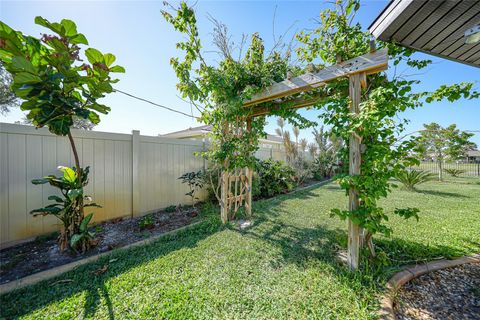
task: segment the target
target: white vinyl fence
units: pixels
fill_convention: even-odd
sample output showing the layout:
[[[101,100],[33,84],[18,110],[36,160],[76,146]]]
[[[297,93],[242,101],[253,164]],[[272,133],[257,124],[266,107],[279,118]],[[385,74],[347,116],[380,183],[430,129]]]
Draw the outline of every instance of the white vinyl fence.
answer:
[[[152,212],[173,205],[190,203],[190,198],[184,195],[189,189],[177,178],[184,173],[205,168],[206,162],[193,154],[206,147],[202,141],[174,139],[152,136],[141,136],[139,131],[134,131],[130,134],[105,133],[93,131],[72,130],[82,167],[90,166],[89,183],[85,190],[102,208],[89,209],[87,213],[94,211],[94,221],[98,222],[120,217],[132,217]],[[30,126],[0,123],[0,247],[6,247],[42,234],[58,230],[58,222],[54,216],[32,217],[30,211],[48,204],[47,197],[57,191],[48,185],[33,185],[30,180],[52,174],[59,175],[57,167],[61,165],[74,166],[73,155],[67,138],[54,136],[45,129],[36,129]],[[271,149],[263,148],[258,151],[257,156],[262,159],[271,157],[277,160],[284,160],[285,152],[275,145]]]

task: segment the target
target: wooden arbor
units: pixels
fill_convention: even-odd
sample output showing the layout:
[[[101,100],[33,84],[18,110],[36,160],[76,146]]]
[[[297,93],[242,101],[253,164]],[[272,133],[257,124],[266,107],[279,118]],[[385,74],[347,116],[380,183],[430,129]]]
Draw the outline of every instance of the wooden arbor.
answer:
[[[350,112],[358,115],[361,96],[361,89],[366,87],[366,76],[386,70],[388,66],[388,54],[387,49],[376,51],[373,45],[370,53],[333,65],[315,73],[307,73],[300,76],[277,83],[254,95],[251,100],[247,101],[244,106],[252,109],[251,117],[267,115],[275,108],[275,103],[279,100],[313,90],[339,78],[349,77]],[[359,265],[359,253],[363,240],[363,231],[361,227],[348,220],[348,248],[347,263],[353,269],[357,269]],[[361,137],[357,134],[352,132],[349,142],[349,175],[360,175],[361,153]],[[247,178],[239,177],[244,181],[248,181],[248,186],[244,190],[245,194],[235,195],[234,200],[245,201],[247,214],[251,214],[251,170],[248,170],[249,174]],[[289,99],[292,108],[301,108],[311,106],[321,101],[322,97],[300,98]],[[356,210],[359,206],[359,198],[355,188],[350,188],[349,193],[349,201],[348,206],[349,210]],[[228,185],[222,185],[222,204],[229,204],[231,197]],[[222,217],[228,213],[228,206],[222,206]],[[226,176],[222,180],[230,185],[232,179]],[[260,105],[265,102],[272,102],[266,107]],[[238,175],[233,181],[239,180]]]

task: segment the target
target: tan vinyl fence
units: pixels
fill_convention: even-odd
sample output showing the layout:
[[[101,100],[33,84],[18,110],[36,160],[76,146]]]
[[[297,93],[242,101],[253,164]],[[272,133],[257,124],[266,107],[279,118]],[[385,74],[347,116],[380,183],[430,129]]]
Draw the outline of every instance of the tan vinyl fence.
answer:
[[[134,131],[130,134],[107,133],[94,131],[72,130],[83,168],[90,165],[90,181],[85,191],[103,208],[88,210],[94,212],[94,221],[98,222],[119,217],[131,217],[146,214],[173,205],[190,203],[190,199],[186,194],[188,187],[177,178],[184,173],[205,168],[206,164],[202,158],[195,156],[195,153],[205,148],[203,141],[173,139],[154,136],[142,136],[139,131]],[[0,247],[5,247],[39,235],[58,230],[58,222],[54,216],[34,217],[28,212],[49,203],[48,196],[56,193],[55,189],[47,185],[40,186],[31,184],[31,180],[51,174],[59,175],[57,167],[61,165],[72,166],[74,162],[69,143],[67,138],[54,136],[45,129],[38,130],[31,126],[0,123]],[[261,148],[256,155],[263,159],[272,157],[277,160],[285,159],[283,149],[274,147],[273,149]]]

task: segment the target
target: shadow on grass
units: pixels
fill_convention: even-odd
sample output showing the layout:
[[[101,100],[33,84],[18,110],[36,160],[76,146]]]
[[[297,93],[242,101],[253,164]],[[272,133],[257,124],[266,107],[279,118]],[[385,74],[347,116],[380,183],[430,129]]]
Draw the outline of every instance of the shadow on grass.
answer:
[[[423,194],[442,197],[462,198],[471,198],[468,196],[457,193],[449,192],[447,192],[433,190],[419,190],[418,192]]]
[[[265,241],[281,249],[281,256],[273,263],[273,267],[292,263],[298,266],[304,267],[306,263],[312,259],[317,259],[331,265],[341,281],[350,281],[355,278],[359,278],[367,287],[381,285],[400,269],[407,265],[421,263],[435,259],[444,258],[449,259],[461,256],[476,250],[480,251],[480,242],[470,241],[468,247],[461,248],[445,245],[432,245],[396,238],[394,233],[390,238],[378,236],[373,239],[378,253],[386,253],[386,258],[381,261],[368,261],[361,272],[351,273],[338,253],[347,251],[347,229],[330,227],[324,224],[318,224],[313,227],[300,228],[294,225],[280,221],[277,217],[286,214],[293,213],[280,208],[281,200],[271,205],[262,207],[262,215],[256,219],[252,227],[244,230],[235,229],[245,236]],[[327,189],[331,185],[323,187]],[[366,260],[367,252],[364,252]]]
[[[35,285],[20,289],[0,296],[0,303],[1,307],[0,314],[0,319],[11,319],[20,317],[31,313],[38,309],[67,298],[78,293],[85,292],[83,318],[94,318],[103,297],[107,307],[110,319],[115,319],[114,312],[106,283],[109,279],[126,272],[135,267],[183,248],[194,248],[198,242],[210,236],[221,229],[216,225],[205,221],[199,225],[159,239],[151,244],[135,248],[113,251],[110,255],[101,258],[97,262],[85,265],[52,279],[41,282]],[[108,270],[104,274],[94,275],[95,271],[100,269],[107,264]],[[66,286],[63,282],[68,283]]]
[[[294,213],[284,208],[282,202],[292,199],[311,199],[319,194],[318,187],[312,187],[293,194],[285,195],[255,203],[256,214],[252,227],[242,230],[230,225],[230,228],[252,239],[266,242],[280,249],[281,254],[270,262],[273,268],[279,268],[285,265],[292,264],[306,268],[313,261],[320,261],[328,265],[328,269],[340,282],[353,289],[360,300],[372,302],[375,298],[373,294],[367,297],[368,293],[374,293],[375,289],[382,285],[386,279],[402,265],[411,264],[415,261],[428,260],[439,257],[453,257],[465,254],[456,248],[447,246],[429,246],[421,243],[394,238],[376,238],[375,243],[379,249],[388,254],[387,262],[379,265],[369,264],[363,271],[352,273],[338,258],[338,252],[346,249],[347,238],[346,229],[330,227],[326,224],[319,223],[306,227],[301,227],[283,218]],[[192,248],[221,229],[205,221],[201,225],[158,240],[152,244],[128,250],[117,251],[95,263],[83,266],[54,279],[42,282],[34,286],[19,290],[0,297],[2,307],[0,316],[8,319],[30,314],[36,310],[84,292],[85,296],[82,316],[94,318],[103,300],[108,310],[109,319],[115,319],[112,303],[108,290],[107,281],[138,266],[183,248]],[[103,274],[95,276],[91,273],[108,263],[109,269]],[[55,285],[55,281],[71,279],[71,284],[59,286]],[[330,190],[341,190],[330,184],[320,188]],[[108,262],[117,258],[115,263]],[[135,283],[131,289],[135,291]]]

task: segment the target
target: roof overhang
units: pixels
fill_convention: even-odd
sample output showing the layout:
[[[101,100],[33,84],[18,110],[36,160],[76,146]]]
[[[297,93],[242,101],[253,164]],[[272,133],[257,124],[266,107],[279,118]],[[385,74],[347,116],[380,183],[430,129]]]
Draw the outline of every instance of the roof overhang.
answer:
[[[476,0],[392,0],[372,24],[369,29],[374,37],[383,41],[394,42],[402,46],[419,51],[473,66],[480,67],[480,43],[470,44],[465,44],[465,32],[480,23],[480,1]]]

